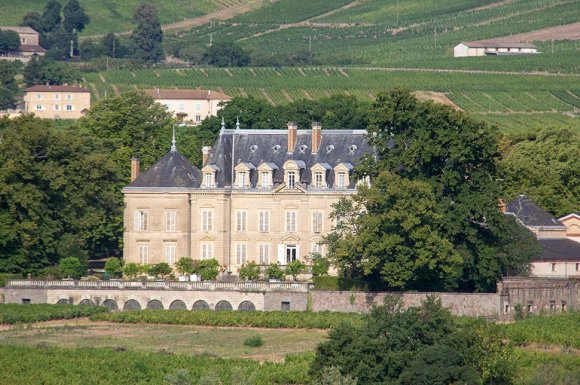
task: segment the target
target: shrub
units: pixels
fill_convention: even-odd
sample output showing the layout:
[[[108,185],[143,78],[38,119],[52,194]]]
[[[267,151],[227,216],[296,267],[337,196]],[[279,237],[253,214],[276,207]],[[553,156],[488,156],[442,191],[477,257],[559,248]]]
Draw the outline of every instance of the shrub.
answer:
[[[266,271],[266,274],[267,278],[272,279],[282,279],[284,276],[284,272],[278,264],[273,262],[268,267]]]
[[[18,274],[0,274],[0,287],[4,287],[6,285],[6,281],[13,279],[18,279],[22,278],[22,276]]]
[[[194,261],[191,257],[182,257],[176,262],[175,267],[178,273],[182,275],[186,275],[193,274],[195,271],[197,267]]]
[[[149,272],[152,275],[156,277],[164,278],[166,276],[170,275],[172,272],[172,270],[168,263],[163,262],[152,266]]]
[[[322,371],[319,380],[314,382],[314,385],[357,385],[357,380],[352,378],[348,375],[343,375],[337,367],[331,366],[333,367],[325,367]]]
[[[314,287],[315,290],[333,291],[368,291],[368,286],[365,282],[355,279],[342,277],[328,276],[313,277]]]
[[[83,270],[81,262],[78,258],[74,257],[67,257],[59,260],[59,268],[63,275],[69,278],[73,278],[78,279],[87,272]]]
[[[15,304],[0,304],[0,324],[28,323],[60,319],[68,319],[89,316],[109,311],[105,307],[90,306],[58,305],[44,304],[29,304],[25,305]]]
[[[129,263],[124,266],[123,271],[125,276],[131,278],[136,278],[141,272],[140,266],[138,264],[134,263]]]
[[[326,258],[323,257],[319,254],[313,254],[312,259],[311,257],[312,263],[312,276],[315,277],[328,275],[328,273],[330,266],[330,261]]]
[[[287,264],[286,268],[285,273],[292,276],[294,281],[295,279],[296,281],[297,276],[305,271],[306,267],[304,263],[299,260],[295,260]]]
[[[215,280],[219,274],[220,270],[219,262],[215,259],[204,260],[200,261],[198,266],[197,273],[203,280]]]
[[[260,267],[253,260],[242,265],[239,269],[239,275],[241,279],[248,280],[257,280],[260,276]]]
[[[118,258],[110,258],[105,264],[105,271],[112,277],[119,277],[123,271],[122,265],[120,259]]]
[[[251,336],[245,339],[243,343],[246,346],[255,347],[259,347],[263,345],[264,343],[260,335],[253,335],[255,336]]]

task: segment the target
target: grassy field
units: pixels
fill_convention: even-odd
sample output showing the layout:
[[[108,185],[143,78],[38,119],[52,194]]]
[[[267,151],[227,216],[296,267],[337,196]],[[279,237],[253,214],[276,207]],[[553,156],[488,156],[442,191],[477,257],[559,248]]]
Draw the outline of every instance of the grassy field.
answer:
[[[88,34],[125,31],[133,28],[132,17],[135,7],[140,4],[142,0],[101,0],[97,1],[79,0],[79,2],[91,19],[86,29],[83,33]],[[244,3],[246,0],[177,0],[167,1],[151,0],[147,3],[155,4],[158,11],[161,23],[170,23],[197,17],[230,6]],[[42,13],[46,1],[30,0],[1,0],[0,3],[3,10],[10,9],[10,12],[0,12],[0,25],[19,25],[24,15],[29,12],[37,12]],[[65,5],[68,0],[60,0],[61,4]]]

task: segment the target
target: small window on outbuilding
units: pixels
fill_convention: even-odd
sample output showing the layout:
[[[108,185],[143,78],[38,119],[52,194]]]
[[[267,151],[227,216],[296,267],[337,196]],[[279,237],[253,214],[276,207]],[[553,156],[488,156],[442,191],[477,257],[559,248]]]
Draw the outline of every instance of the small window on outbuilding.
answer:
[[[531,301],[529,301],[527,305],[527,309],[528,313],[532,313],[533,311],[533,302]]]
[[[510,305],[506,304],[504,309],[504,313],[507,314],[511,313],[510,312]]]
[[[31,304],[31,299],[29,298],[22,298],[21,301],[22,304]]]
[[[290,302],[288,301],[282,301],[281,304],[281,310],[284,311],[289,311],[290,309]]]
[[[553,300],[551,300],[549,306],[551,312],[552,312],[556,310],[556,302]]]

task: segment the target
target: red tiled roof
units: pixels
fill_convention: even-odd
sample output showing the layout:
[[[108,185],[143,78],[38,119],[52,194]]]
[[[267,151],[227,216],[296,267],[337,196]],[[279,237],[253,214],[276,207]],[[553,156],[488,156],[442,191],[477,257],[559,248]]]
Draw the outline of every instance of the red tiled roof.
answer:
[[[156,99],[194,99],[207,100],[227,100],[231,99],[231,97],[221,92],[212,90],[203,90],[199,89],[187,90],[173,90],[155,89],[153,90],[145,90],[144,93]]]
[[[25,91],[30,92],[69,92],[88,93],[89,91],[81,86],[71,85],[36,85],[26,89]]]
[[[41,53],[45,53],[46,51],[44,48],[38,45],[20,45],[19,50],[21,52],[26,52]]]

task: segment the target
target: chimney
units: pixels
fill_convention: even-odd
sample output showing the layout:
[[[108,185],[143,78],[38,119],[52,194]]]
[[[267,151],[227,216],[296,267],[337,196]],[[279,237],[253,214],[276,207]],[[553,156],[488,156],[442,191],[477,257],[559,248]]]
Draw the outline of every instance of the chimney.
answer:
[[[500,198],[498,200],[498,208],[500,212],[505,214],[507,210],[507,205],[504,199]]]
[[[132,182],[139,176],[140,172],[140,162],[138,158],[134,157],[132,157],[131,160],[131,182]]]
[[[294,152],[294,148],[296,144],[297,138],[297,124],[293,122],[288,122],[288,147],[287,152],[290,153]]]
[[[203,146],[202,149],[202,165],[205,166],[208,160],[210,155],[211,147],[209,146]]]
[[[313,122],[312,125],[312,145],[311,143],[312,149],[312,154],[317,154],[318,150],[320,146],[321,138],[321,124],[317,122]]]

